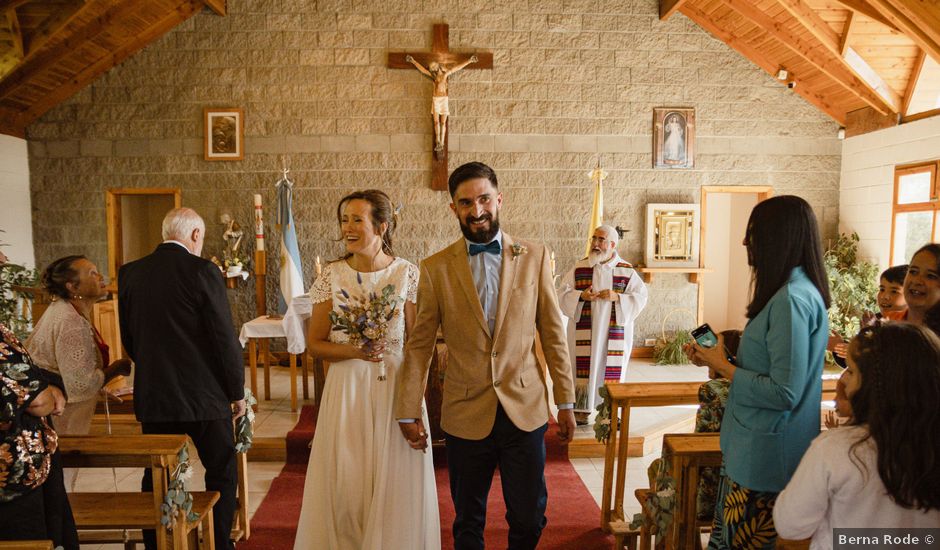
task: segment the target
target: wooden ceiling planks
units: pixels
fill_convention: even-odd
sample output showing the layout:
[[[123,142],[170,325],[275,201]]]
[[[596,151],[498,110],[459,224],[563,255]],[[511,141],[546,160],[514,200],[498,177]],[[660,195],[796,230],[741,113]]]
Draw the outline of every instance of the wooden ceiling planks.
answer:
[[[23,137],[27,125],[54,106],[72,95],[107,70],[120,63],[143,47],[208,6],[217,13],[225,13],[225,0],[104,0],[19,0],[15,7],[22,32],[25,54],[18,64],[8,71],[0,71],[0,132]],[[11,48],[0,38],[0,58]],[[10,4],[11,0],[0,0],[0,8]]]
[[[940,87],[940,74],[928,82],[916,82],[918,59],[922,50],[934,60],[940,61],[940,0],[687,0],[679,5],[678,10],[772,75],[783,67],[797,84],[795,91],[838,121],[845,123],[847,112],[859,112],[870,106],[889,119],[905,112],[915,85],[928,91]]]

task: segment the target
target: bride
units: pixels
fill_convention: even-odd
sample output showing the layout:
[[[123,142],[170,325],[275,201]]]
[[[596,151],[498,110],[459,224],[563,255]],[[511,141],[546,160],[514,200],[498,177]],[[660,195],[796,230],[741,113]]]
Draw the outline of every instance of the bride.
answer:
[[[416,453],[402,437],[393,414],[393,400],[397,374],[401,366],[403,343],[414,321],[418,270],[413,264],[392,255],[392,236],[396,223],[390,198],[382,191],[368,190],[346,195],[336,208],[347,253],[344,258],[326,265],[310,292],[314,304],[307,342],[312,353],[331,363],[324,389],[308,466],[301,512],[294,546],[295,550],[438,550],[440,546],[440,522],[431,454]],[[401,313],[391,319],[385,344],[368,350],[350,344],[347,334],[331,328],[330,311],[341,313],[340,305],[373,291],[380,295],[387,285],[393,285]],[[388,379],[379,381],[380,361],[384,361]]]

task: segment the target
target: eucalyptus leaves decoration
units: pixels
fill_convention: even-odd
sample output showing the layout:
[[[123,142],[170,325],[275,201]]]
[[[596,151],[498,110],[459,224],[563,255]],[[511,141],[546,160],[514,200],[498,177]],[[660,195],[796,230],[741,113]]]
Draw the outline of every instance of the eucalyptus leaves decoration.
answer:
[[[595,418],[594,429],[596,440],[602,443],[607,443],[610,435],[611,417],[611,402],[609,392],[606,386],[599,387],[599,394],[602,398],[601,402],[597,405],[596,409],[598,413]]]
[[[237,453],[245,453],[251,448],[253,440],[253,425],[255,417],[255,413],[252,407],[258,403],[249,388],[244,388],[244,394],[247,407],[246,414],[236,420],[235,430],[236,442],[235,448]]]
[[[161,524],[169,530],[173,530],[177,523],[177,519],[181,513],[186,514],[187,521],[192,522],[198,520],[199,516],[192,511],[193,500],[191,495],[185,488],[185,482],[192,476],[192,470],[189,462],[188,443],[181,448],[177,458],[177,465],[171,473],[166,496],[161,507]]]
[[[31,320],[23,316],[20,309],[21,300],[30,297],[14,289],[13,286],[26,287],[34,287],[38,285],[39,279],[38,271],[13,263],[0,264],[0,322],[9,328],[22,341],[26,340],[31,329]]]

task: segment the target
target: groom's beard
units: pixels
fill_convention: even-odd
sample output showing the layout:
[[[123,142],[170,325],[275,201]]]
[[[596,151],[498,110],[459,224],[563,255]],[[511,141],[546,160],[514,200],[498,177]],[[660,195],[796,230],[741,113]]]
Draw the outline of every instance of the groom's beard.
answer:
[[[460,220],[460,227],[463,234],[467,240],[476,243],[484,244],[493,240],[500,228],[499,224],[498,215],[495,217],[486,211],[479,217],[468,216],[464,219]],[[482,227],[476,230],[472,229],[470,224],[476,221],[482,220],[489,220],[489,224]]]
[[[603,263],[611,259],[612,255],[612,251],[610,252],[596,251],[592,250],[589,254],[588,260],[591,267],[593,267],[601,263]]]

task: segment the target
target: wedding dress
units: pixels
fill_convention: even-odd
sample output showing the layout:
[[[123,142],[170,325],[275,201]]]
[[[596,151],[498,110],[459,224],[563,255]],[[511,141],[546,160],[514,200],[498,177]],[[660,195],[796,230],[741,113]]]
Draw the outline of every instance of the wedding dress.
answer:
[[[414,265],[397,257],[387,268],[373,273],[357,273],[343,261],[328,263],[310,291],[313,304],[333,300],[333,311],[340,313],[339,305],[347,301],[341,290],[353,296],[361,296],[373,291],[379,294],[386,285],[394,285],[394,294],[400,297],[399,314],[389,323],[388,342],[384,357],[388,380],[378,381],[379,364],[356,359],[331,363],[325,384],[307,471],[301,512],[294,546],[296,550],[440,550],[440,521],[431,452],[425,453],[410,448],[401,433],[394,415],[394,397],[397,375],[401,366],[404,335],[403,302],[416,302],[418,271]],[[331,331],[330,342],[348,343],[348,335],[338,331]]]

